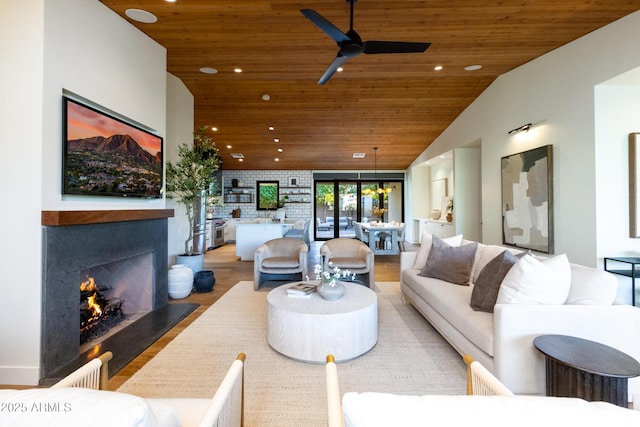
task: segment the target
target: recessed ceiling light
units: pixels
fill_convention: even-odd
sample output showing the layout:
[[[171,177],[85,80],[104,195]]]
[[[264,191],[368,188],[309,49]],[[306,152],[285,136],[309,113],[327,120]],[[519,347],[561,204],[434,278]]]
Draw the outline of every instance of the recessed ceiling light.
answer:
[[[279,143],[280,141],[280,139],[279,138],[275,138],[273,139],[274,143]]]
[[[444,68],[443,67],[442,65],[437,65],[439,66],[435,66],[434,69],[436,71],[440,71]]]
[[[353,153],[353,158],[365,158],[365,153],[360,152],[358,153]]]
[[[279,162],[280,159],[278,158],[274,158],[275,163],[276,162]]]
[[[262,94],[261,99],[265,101],[269,101],[271,99],[270,95],[265,93],[266,94]]]
[[[482,65],[470,65],[464,68],[467,71],[474,71],[478,70],[482,68]]]
[[[245,156],[241,153],[232,153],[230,154],[232,158],[239,159],[243,159],[244,157]]]
[[[212,127],[211,130],[215,132],[219,131],[218,130],[218,128],[216,127]]]
[[[144,10],[138,9],[128,9],[124,12],[126,16],[135,21],[143,23],[153,23],[157,22],[158,18],[150,12]]]
[[[281,153],[284,151],[282,148],[278,148],[277,151]]]
[[[275,129],[275,127],[273,126],[269,126],[268,129],[270,131],[274,131]]]
[[[344,70],[343,67],[338,67],[336,71],[338,72],[342,72]]]
[[[240,68],[235,68],[234,71],[236,73],[242,73],[242,69]]]
[[[214,68],[210,67],[203,67],[198,70],[201,72],[207,74],[217,74],[218,72],[218,70]]]
[[[233,147],[230,145],[225,146],[229,149],[230,149]]]
[[[177,1],[178,0],[165,0],[166,2],[173,3]]]
[[[242,161],[245,159],[241,158],[237,160],[240,162],[244,162]]]

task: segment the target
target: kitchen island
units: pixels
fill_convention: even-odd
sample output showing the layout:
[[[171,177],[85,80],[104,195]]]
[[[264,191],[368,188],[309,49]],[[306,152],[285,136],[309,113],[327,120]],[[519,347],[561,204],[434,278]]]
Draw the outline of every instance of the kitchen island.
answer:
[[[293,227],[293,223],[288,223],[274,222],[269,219],[258,219],[250,221],[236,223],[236,255],[240,257],[242,261],[253,261],[255,250],[261,245],[269,240],[283,237],[286,232]]]

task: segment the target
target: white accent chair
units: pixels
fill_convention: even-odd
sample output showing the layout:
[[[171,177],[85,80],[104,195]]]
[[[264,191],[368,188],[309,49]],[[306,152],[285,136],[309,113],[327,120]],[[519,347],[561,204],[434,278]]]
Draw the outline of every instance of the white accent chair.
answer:
[[[370,289],[375,290],[374,257],[374,253],[369,246],[358,240],[350,238],[337,238],[326,241],[320,248],[320,255],[326,255],[326,263],[325,268],[337,267],[342,270],[348,270],[352,273],[362,276],[366,276],[366,283]]]
[[[257,248],[254,254],[254,289],[258,290],[262,284],[271,276],[279,277],[289,279],[294,276],[300,275],[300,280],[305,280],[307,275],[308,257],[308,246],[304,241],[297,238],[286,237],[269,240]]]
[[[470,395],[497,396],[513,396],[514,394],[481,364],[473,359],[470,355],[464,355],[463,359],[467,366],[467,394]]]
[[[108,351],[91,360],[50,387],[53,388],[74,387],[98,390],[106,390],[106,384],[108,380],[108,363],[113,357],[112,352]]]
[[[212,398],[144,398],[145,405],[136,408],[148,408],[158,422],[157,426],[173,425],[177,419],[182,427],[239,427],[244,425],[244,364],[246,357],[244,353],[239,353],[227,372]],[[112,356],[112,352],[107,352],[102,356],[92,360],[53,385],[49,390],[56,389],[55,393],[59,390],[61,396],[79,397],[83,399],[84,405],[78,404],[78,418],[81,423],[70,422],[70,427],[85,425],[92,414],[92,408],[85,403],[87,399],[101,399],[107,402],[114,402],[114,396],[122,396],[120,403],[124,399],[141,399],[130,394],[105,391],[107,375],[99,376],[100,367],[106,368],[107,362]],[[83,393],[87,396],[65,393],[63,389],[80,387],[88,389]],[[54,399],[55,394],[45,394],[47,389],[38,389],[44,394],[33,396],[45,400],[50,400]],[[116,406],[109,409],[116,411],[123,409]],[[42,425],[47,425],[46,418],[42,418]],[[104,381],[94,381],[100,377]]]

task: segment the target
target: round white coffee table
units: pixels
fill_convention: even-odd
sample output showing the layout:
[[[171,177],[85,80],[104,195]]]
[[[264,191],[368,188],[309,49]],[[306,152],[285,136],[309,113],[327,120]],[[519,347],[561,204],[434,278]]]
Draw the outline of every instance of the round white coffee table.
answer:
[[[297,282],[275,288],[267,295],[267,323],[268,343],[275,350],[289,357],[303,361],[324,363],[327,355],[332,353],[338,362],[352,359],[361,355],[373,348],[377,341],[377,294],[365,286],[345,282],[345,295],[337,301],[326,301],[315,292],[308,297],[289,297],[285,289],[300,282]]]

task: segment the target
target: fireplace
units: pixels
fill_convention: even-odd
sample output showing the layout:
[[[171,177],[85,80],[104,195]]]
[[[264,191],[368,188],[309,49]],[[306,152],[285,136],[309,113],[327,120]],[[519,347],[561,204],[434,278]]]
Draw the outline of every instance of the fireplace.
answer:
[[[133,322],[153,309],[153,253],[148,253],[114,261],[89,268],[80,272],[81,283],[78,290],[80,302],[80,321],[79,328],[81,353],[101,338],[109,335]]]
[[[65,375],[83,362],[83,352],[96,340],[80,345],[81,299],[80,285],[89,277],[111,293],[108,297],[122,301],[123,322],[98,340],[127,331],[136,331],[137,322],[146,321],[143,331],[139,330],[137,335],[152,336],[157,332],[148,329],[156,322],[147,318],[162,310],[164,319],[168,307],[181,305],[168,303],[167,265],[167,218],[173,215],[173,210],[146,210],[142,211],[75,211],[43,212],[43,246],[41,383],[46,383],[46,379]],[[142,345],[140,337],[127,340],[126,351],[117,351],[110,347],[100,351],[114,350],[114,361],[124,353],[130,353],[134,357],[147,347],[137,348]],[[188,314],[192,309],[181,316],[176,322]]]

